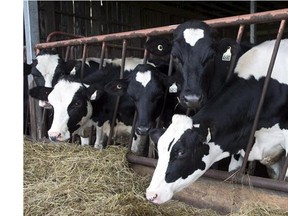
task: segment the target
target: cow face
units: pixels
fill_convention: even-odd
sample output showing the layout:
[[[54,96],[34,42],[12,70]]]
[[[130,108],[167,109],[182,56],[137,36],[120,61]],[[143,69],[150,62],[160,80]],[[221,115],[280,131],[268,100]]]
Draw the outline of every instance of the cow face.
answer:
[[[173,78],[167,76],[158,71],[153,65],[149,65],[139,64],[131,74],[128,79],[112,81],[105,86],[105,89],[108,93],[113,94],[122,95],[126,93],[132,98],[136,107],[138,115],[136,122],[136,130],[137,134],[142,135],[147,135],[149,131],[154,125],[156,119],[160,113],[164,98],[165,89],[172,84]]]
[[[161,137],[159,138],[159,134],[155,135],[158,129],[151,131],[150,136],[155,143],[158,139],[158,149],[159,159],[150,184],[146,191],[146,198],[153,203],[160,204],[165,202],[171,199],[173,195],[195,181],[204,174],[207,169],[215,162],[227,156],[228,153],[223,153],[219,146],[209,142],[211,134],[208,130],[206,134],[201,134],[196,130],[192,129],[192,119],[183,115],[174,115],[172,119],[172,123]]]
[[[64,62],[56,52],[52,50],[48,50],[44,49],[40,51],[40,53],[36,56],[36,60],[32,67],[31,74],[32,74],[36,84],[38,86],[53,87],[61,76],[67,73]],[[50,104],[45,101],[40,100],[39,102],[39,106],[43,107],[50,106],[48,105]]]
[[[48,98],[49,103],[53,106],[54,110],[53,121],[52,125],[48,132],[49,138],[53,141],[64,141],[69,139],[72,134],[76,132],[78,128],[85,126],[89,121],[92,114],[92,107],[91,103],[89,99],[90,95],[85,87],[81,83],[77,82],[70,82],[64,79],[59,81],[49,95]]]
[[[203,79],[205,68],[209,65],[214,53],[214,49],[213,45],[216,39],[216,32],[210,27],[206,24],[202,22],[196,20],[192,20],[184,23],[180,25],[175,29],[174,33],[174,37],[172,49],[173,62],[177,70],[182,74],[183,78],[182,88],[180,96],[180,101],[181,105],[187,108],[194,109],[198,109],[204,102],[206,98],[206,94],[202,87]]]

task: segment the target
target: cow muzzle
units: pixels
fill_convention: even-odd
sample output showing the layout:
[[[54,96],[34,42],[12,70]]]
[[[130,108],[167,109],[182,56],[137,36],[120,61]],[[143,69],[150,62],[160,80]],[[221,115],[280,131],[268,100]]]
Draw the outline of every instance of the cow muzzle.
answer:
[[[140,135],[148,135],[149,130],[152,128],[149,126],[145,127],[147,126],[139,126],[137,127],[136,128],[136,133]]]
[[[61,141],[66,141],[70,138],[63,136],[63,134],[59,132],[48,132],[49,139],[54,142]]]
[[[189,95],[182,95],[180,98],[180,103],[183,107],[188,108],[194,110],[196,110],[200,108],[201,107],[202,99],[203,99],[202,95],[198,96],[200,95],[191,94]]]

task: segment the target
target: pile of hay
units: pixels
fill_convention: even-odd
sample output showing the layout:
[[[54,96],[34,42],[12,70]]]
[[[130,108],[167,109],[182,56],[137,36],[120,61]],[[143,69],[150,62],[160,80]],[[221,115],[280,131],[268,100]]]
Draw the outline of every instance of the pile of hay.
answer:
[[[142,177],[134,173],[128,166],[126,159],[127,148],[120,146],[108,146],[108,148],[100,151],[90,147],[83,147],[73,144],[61,144],[33,143],[28,141],[24,141],[24,215],[113,215],[163,215],[167,216],[206,215],[219,215],[212,210],[198,209],[177,201],[171,201],[168,203],[160,206],[149,203],[145,198],[145,191],[150,182],[150,177]],[[261,212],[257,212],[257,215],[275,215],[277,211],[273,209],[264,209],[260,207]],[[246,215],[256,215],[254,208]]]

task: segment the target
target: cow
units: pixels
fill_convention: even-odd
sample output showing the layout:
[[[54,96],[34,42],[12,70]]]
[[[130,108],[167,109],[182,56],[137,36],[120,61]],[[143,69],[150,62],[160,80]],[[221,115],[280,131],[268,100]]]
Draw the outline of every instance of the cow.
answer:
[[[165,91],[169,89],[166,99],[166,104],[164,108],[163,122],[163,126],[166,127],[171,123],[172,114],[177,113],[186,113],[185,108],[181,109],[181,106],[177,106],[179,103],[177,97],[177,87],[175,83],[177,79],[176,77],[166,75],[168,71],[168,67],[163,71],[159,71],[157,67],[149,64],[139,64],[130,74],[127,78],[112,81],[105,85],[105,91],[112,95],[118,95],[120,96],[126,94],[133,100],[137,111],[137,117],[135,127],[136,133],[140,135],[148,135],[149,129],[156,127],[156,121],[161,112],[161,107],[163,106]],[[163,65],[157,64],[161,67]]]
[[[159,159],[150,184],[146,191],[146,198],[153,203],[161,204],[171,199],[174,193],[181,190],[194,182],[206,172],[210,168],[212,164],[224,158],[226,158],[234,154],[240,154],[244,156],[256,111],[258,103],[267,71],[274,46],[275,40],[266,41],[252,48],[240,57],[229,82],[195,114],[192,118],[184,115],[175,115],[172,119],[172,123],[164,133],[162,130],[156,129],[151,130],[150,135],[154,142],[158,142],[158,149]],[[257,127],[254,137],[254,144],[248,158],[249,161],[257,160],[266,165],[273,166],[282,155],[288,152],[288,78],[287,74],[288,68],[288,39],[283,39],[280,44],[277,57],[274,66]]]
[[[206,102],[210,98],[220,89],[227,79],[230,66],[233,56],[236,62],[241,55],[247,51],[253,46],[252,44],[244,43],[239,44],[234,40],[230,38],[220,38],[217,31],[206,23],[199,20],[190,20],[178,25],[173,34],[173,42],[171,54],[173,58],[173,63],[178,71],[182,74],[183,78],[181,84],[180,101],[181,105],[197,112]]]
[[[42,49],[37,55],[32,68],[31,73],[34,79],[37,86],[54,87],[57,82],[62,75],[73,75],[79,78],[88,76],[93,73],[99,69],[100,59],[91,57],[86,58],[83,70],[83,74],[81,74],[82,59],[70,60],[69,59],[66,63],[63,59],[55,50],[51,49]],[[143,62],[143,59],[130,57],[127,57],[125,66],[124,70],[130,70],[134,69],[136,65]],[[113,59],[104,59],[103,66],[109,65],[113,65],[117,66],[121,65],[121,59],[117,58]],[[49,107],[49,104],[44,101],[39,100],[39,105],[42,107]]]
[[[51,49],[42,49],[37,55],[35,61],[34,59],[33,66],[31,72],[35,81],[36,86],[40,86],[53,87],[57,82],[59,78],[63,75],[68,75],[70,74],[79,77],[83,76],[83,77],[87,76],[92,73],[99,69],[99,64],[100,60],[95,58],[87,58],[84,66],[83,75],[81,75],[81,70],[82,60],[68,60],[66,63],[64,60],[55,50]],[[39,100],[39,106],[49,108],[49,104],[44,101]]]
[[[35,98],[47,100],[53,106],[54,112],[53,122],[51,127],[48,132],[49,139],[53,141],[65,141],[70,139],[71,135],[77,134],[83,137],[83,132],[88,128],[92,126],[96,126],[96,139],[94,147],[100,149],[105,147],[105,140],[109,131],[105,130],[111,123],[117,96],[111,96],[103,91],[104,85],[109,81],[119,77],[120,70],[121,66],[114,66],[110,65],[103,68],[81,80],[74,76],[65,76],[60,78],[53,88],[45,87],[36,87],[30,90],[30,95]],[[123,95],[121,98],[117,115],[117,126],[122,128],[126,134],[131,132],[131,127],[133,120],[135,110],[133,102],[127,95]],[[136,135],[132,144],[132,151],[136,154],[142,154],[143,148],[141,141],[141,137]],[[124,71],[124,77],[128,75],[130,71]],[[96,98],[91,98],[94,94],[96,90]]]

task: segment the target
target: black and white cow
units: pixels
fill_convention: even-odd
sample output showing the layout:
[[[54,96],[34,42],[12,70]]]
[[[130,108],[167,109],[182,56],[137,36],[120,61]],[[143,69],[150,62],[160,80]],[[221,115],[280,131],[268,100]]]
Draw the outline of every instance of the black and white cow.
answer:
[[[172,123],[163,135],[161,131],[155,130],[151,131],[151,138],[158,142],[158,151],[159,157],[157,165],[150,184],[146,191],[146,196],[149,201],[159,204],[163,203],[171,199],[174,193],[181,190],[194,182],[206,172],[211,166],[214,163],[233,154],[239,153],[243,156],[245,152],[261,92],[275,42],[275,40],[264,42],[245,53],[239,60],[230,81],[213,98],[209,100],[199,112],[191,118],[183,115],[177,115],[173,116]],[[288,39],[283,39],[280,45],[264,103],[255,135],[254,145],[248,157],[249,161],[257,160],[266,165],[274,165],[286,151],[286,156],[288,151],[288,78],[287,74],[288,68]]]
[[[252,47],[252,45],[243,43],[238,45],[236,41],[230,38],[219,38],[217,30],[202,21],[196,20],[191,20],[179,25],[175,30],[173,37],[173,44],[171,54],[173,57],[173,62],[177,70],[183,75],[183,82],[179,84],[181,85],[180,101],[181,105],[192,110],[197,111],[204,105],[206,101],[210,98],[222,87],[226,80],[233,55],[237,59],[244,53]]]
[[[81,76],[81,68],[82,60],[70,60],[66,62],[63,59],[55,50],[51,49],[42,49],[37,55],[35,61],[34,59],[33,66],[31,72],[37,86],[54,87],[57,82],[61,76],[70,74],[80,78]],[[95,58],[87,58],[85,64],[84,63],[83,77],[87,76],[92,73],[99,69],[99,64],[100,60]],[[50,107],[45,101],[39,101],[39,106],[44,107]]]
[[[110,133],[104,128],[110,129],[110,121],[111,123],[116,100],[116,96],[112,96],[101,90],[108,81],[119,78],[120,66],[112,66],[110,65],[85,78],[81,81],[73,76],[65,76],[59,79],[53,88],[43,87],[36,87],[30,90],[30,95],[38,99],[47,99],[54,109],[54,115],[52,125],[48,132],[49,138],[53,141],[67,141],[74,133],[82,136],[84,131],[91,126],[95,126],[97,131],[96,134],[95,148],[103,148],[105,140],[105,134]],[[121,98],[117,115],[117,126],[116,131],[120,128],[120,132],[124,130],[126,134],[131,132],[131,127],[133,120],[135,110],[133,102],[127,95],[123,95]],[[135,136],[132,145],[132,151],[140,155],[144,147],[139,145],[141,141],[140,136]],[[96,98],[91,99],[91,97],[95,92],[97,90]],[[130,73],[125,71],[124,76]]]
[[[177,106],[178,102],[177,95],[177,87],[175,84],[176,79],[174,76],[170,76],[166,75],[168,71],[168,67],[165,75],[165,71],[160,72],[155,66],[148,64],[139,64],[130,74],[126,79],[121,79],[112,81],[105,86],[105,89],[109,94],[120,95],[128,94],[132,99],[135,104],[138,115],[136,121],[136,127],[135,127],[137,134],[142,135],[148,135],[149,130],[155,126],[156,120],[159,116],[163,105],[165,92],[168,87],[170,87],[166,100],[166,106],[164,107],[163,126],[166,127],[171,123],[172,115],[176,113],[185,113],[185,109],[178,109],[182,106]]]

